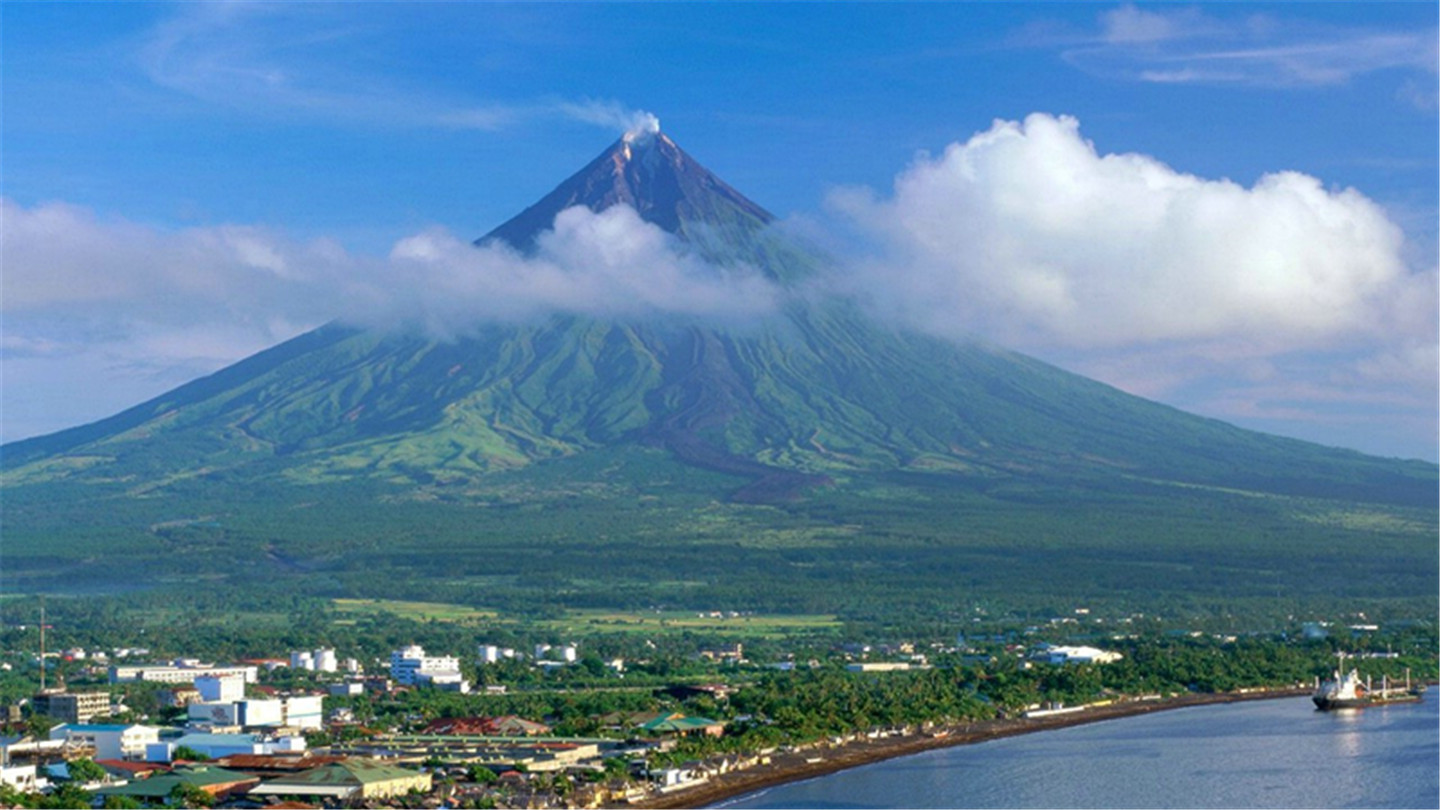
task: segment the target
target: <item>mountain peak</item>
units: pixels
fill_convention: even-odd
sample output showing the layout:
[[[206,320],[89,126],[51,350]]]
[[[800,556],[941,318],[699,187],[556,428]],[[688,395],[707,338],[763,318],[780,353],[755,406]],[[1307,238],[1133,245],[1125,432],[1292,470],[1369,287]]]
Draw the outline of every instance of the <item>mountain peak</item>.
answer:
[[[622,137],[622,141],[627,144],[644,145],[660,133],[660,123],[657,117],[649,113],[644,113],[636,124]]]
[[[649,115],[596,158],[533,205],[476,241],[480,244],[499,239],[524,252],[532,249],[539,234],[552,228],[557,213],[580,204],[598,212],[617,204],[630,205],[641,218],[683,239],[689,239],[697,229],[714,228],[754,232],[774,221],[775,217],[702,166],[660,130],[658,118]]]

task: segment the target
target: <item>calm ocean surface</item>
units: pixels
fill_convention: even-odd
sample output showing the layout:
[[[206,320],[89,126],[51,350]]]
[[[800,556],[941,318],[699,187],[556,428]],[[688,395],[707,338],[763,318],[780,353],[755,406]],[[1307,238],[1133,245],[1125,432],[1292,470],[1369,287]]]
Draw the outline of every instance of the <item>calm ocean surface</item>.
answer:
[[[1440,701],[1433,686],[1423,703],[1331,713],[1316,712],[1308,698],[1271,700],[1180,709],[922,753],[766,790],[718,805],[727,808],[1135,808],[1139,807],[1304,808],[1317,807],[1440,808]]]

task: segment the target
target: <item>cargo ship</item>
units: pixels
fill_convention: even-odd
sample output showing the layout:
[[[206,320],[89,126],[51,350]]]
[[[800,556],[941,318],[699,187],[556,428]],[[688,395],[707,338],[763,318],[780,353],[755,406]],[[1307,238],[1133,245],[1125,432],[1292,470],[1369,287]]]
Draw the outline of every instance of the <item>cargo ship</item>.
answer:
[[[1412,685],[1408,668],[1404,685],[1391,685],[1383,675],[1379,689],[1374,688],[1371,680],[1368,676],[1362,684],[1358,670],[1344,671],[1344,654],[1340,658],[1340,665],[1331,681],[1317,682],[1317,687],[1312,699],[1318,710],[1361,708],[1398,703],[1421,701],[1425,684]]]

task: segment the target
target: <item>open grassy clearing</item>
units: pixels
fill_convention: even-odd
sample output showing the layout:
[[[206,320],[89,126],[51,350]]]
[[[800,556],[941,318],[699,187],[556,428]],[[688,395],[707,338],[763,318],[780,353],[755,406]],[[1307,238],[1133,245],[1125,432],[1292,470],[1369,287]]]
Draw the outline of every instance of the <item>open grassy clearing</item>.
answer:
[[[838,632],[843,624],[833,615],[812,614],[786,615],[732,615],[728,612],[664,611],[634,611],[584,610],[569,610],[564,618],[541,622],[548,629],[562,633],[614,632],[656,634],[698,631],[723,635],[732,633],[738,636],[772,638]]]
[[[843,626],[835,615],[733,615],[729,612],[665,611],[620,611],[597,609],[571,609],[561,618],[538,621],[536,626],[561,634],[606,632],[658,634],[694,631],[752,637],[781,638],[789,636],[836,632]],[[436,621],[460,624],[491,624],[517,621],[496,611],[449,603],[379,599],[332,599],[336,612],[353,616],[382,613],[418,621]]]
[[[459,623],[490,623],[499,619],[499,614],[495,611],[448,603],[378,599],[333,599],[332,603],[337,612],[349,614],[367,614],[384,613],[419,621],[437,621]]]

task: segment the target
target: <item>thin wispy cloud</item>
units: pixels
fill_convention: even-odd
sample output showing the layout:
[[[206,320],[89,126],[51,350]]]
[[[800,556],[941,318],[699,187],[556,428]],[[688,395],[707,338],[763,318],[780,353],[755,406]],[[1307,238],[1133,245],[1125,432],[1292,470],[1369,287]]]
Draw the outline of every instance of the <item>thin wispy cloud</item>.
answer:
[[[483,96],[460,97],[425,87],[399,83],[385,72],[364,70],[362,60],[322,58],[314,52],[367,52],[373,32],[348,22],[336,21],[327,25],[327,8],[307,5],[218,3],[183,5],[175,14],[149,31],[132,55],[143,76],[157,87],[209,104],[252,115],[313,120],[389,128],[436,128],[498,132],[545,120],[570,120],[621,133],[637,128],[649,114],[608,99],[535,98],[516,101]],[[475,86],[486,87],[481,71]]]
[[[1100,77],[1161,84],[1199,84],[1286,88],[1320,87],[1344,84],[1369,74],[1393,70],[1407,88],[1423,84],[1427,92],[1397,91],[1398,98],[1433,97],[1437,67],[1437,30],[1381,30],[1337,27],[1309,22],[1288,15],[1212,13],[1199,7],[1125,5],[1098,13],[1093,29],[1083,31],[1035,24],[1012,37],[1011,44],[1057,50],[1066,63]]]

